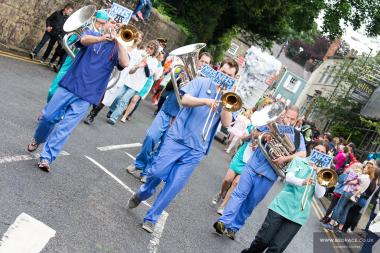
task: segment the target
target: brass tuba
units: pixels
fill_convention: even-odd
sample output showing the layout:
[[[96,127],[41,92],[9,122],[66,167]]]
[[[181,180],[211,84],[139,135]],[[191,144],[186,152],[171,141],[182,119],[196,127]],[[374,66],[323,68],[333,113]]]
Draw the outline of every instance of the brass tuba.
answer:
[[[80,35],[86,27],[90,26],[93,22],[93,17],[96,11],[96,6],[94,5],[89,5],[81,8],[73,13],[65,22],[63,26],[63,30],[68,33],[63,37],[62,41],[63,47],[68,54],[73,60],[75,57],[74,53],[72,49],[68,44],[68,40],[70,36],[75,35],[77,36],[77,40],[81,39],[80,38]]]
[[[282,178],[285,178],[285,173],[287,164],[280,166],[274,163],[273,164],[273,160],[281,156],[287,156],[293,154],[295,151],[295,147],[287,135],[280,133],[277,126],[276,121],[281,115],[285,109],[285,105],[282,103],[275,103],[265,107],[261,110],[254,113],[251,117],[252,125],[255,126],[262,126],[267,125],[270,131],[269,132],[271,138],[267,142],[264,138],[265,132],[259,135],[256,141],[259,147],[263,154],[276,172],[276,174]]]
[[[197,44],[192,44],[181,47],[174,50],[169,53],[170,56],[174,56],[173,65],[171,71],[171,77],[175,94],[179,105],[182,106],[181,99],[179,94],[179,90],[186,85],[192,80],[196,77],[198,71],[196,62],[197,63],[200,50],[207,45],[204,43],[195,43]],[[176,72],[179,68],[182,73],[183,70],[183,74],[181,77],[181,82],[178,86],[177,81],[179,78],[176,77]],[[177,59],[181,63],[175,64],[175,63]]]

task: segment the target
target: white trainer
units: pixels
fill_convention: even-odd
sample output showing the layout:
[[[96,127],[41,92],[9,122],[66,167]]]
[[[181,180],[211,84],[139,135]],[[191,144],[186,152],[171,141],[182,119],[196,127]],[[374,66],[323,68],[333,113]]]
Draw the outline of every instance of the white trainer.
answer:
[[[220,207],[217,209],[217,213],[220,215],[223,215],[224,209],[224,207]]]
[[[212,204],[216,205],[220,202],[222,198],[220,193],[219,193],[213,198],[212,203]]]
[[[151,233],[153,233],[154,229],[154,224],[148,221],[147,221],[143,223],[142,228],[148,232]]]
[[[135,168],[134,164],[132,164],[128,166],[126,170],[128,173],[132,174],[137,171],[136,166]]]

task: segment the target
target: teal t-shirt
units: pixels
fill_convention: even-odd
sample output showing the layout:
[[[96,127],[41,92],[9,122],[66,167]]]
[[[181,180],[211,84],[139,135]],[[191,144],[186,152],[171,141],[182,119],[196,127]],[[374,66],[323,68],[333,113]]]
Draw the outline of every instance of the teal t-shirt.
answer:
[[[283,189],[274,199],[269,206],[269,210],[270,209],[279,214],[287,219],[304,226],[305,222],[306,223],[310,213],[311,207],[311,201],[315,191],[315,187],[313,184],[311,187],[305,209],[301,212],[301,200],[305,190],[306,186],[297,186],[289,183],[285,183]],[[297,178],[305,179],[309,177],[313,167],[309,166],[309,159],[305,158],[295,157],[292,161],[288,167],[287,172],[293,172]]]

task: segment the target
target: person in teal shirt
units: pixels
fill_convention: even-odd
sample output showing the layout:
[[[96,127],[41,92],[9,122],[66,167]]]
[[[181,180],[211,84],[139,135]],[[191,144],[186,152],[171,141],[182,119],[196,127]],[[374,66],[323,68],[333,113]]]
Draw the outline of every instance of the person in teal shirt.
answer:
[[[288,167],[284,186],[282,190],[269,205],[268,213],[263,223],[254,240],[251,244],[249,248],[243,250],[242,253],[256,253],[265,251],[278,253],[283,252],[300,229],[307,221],[310,214],[312,198],[314,194],[318,198],[323,197],[326,189],[315,182],[315,176],[310,177],[312,170],[317,170],[316,165],[311,165],[308,158],[295,157]],[[301,210],[301,202],[306,186],[312,184],[306,202],[305,208]],[[325,154],[327,149],[322,145],[317,145],[314,149]]]

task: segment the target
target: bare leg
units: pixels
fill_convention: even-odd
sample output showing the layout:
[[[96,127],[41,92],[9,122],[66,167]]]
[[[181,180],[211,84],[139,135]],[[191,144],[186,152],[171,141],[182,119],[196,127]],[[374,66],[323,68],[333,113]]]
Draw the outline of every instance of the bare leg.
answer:
[[[232,148],[234,148],[236,144],[240,139],[238,136],[234,136],[231,141],[226,151],[228,153],[230,152]]]
[[[137,103],[141,98],[140,96],[136,95],[135,94],[128,106],[122,118],[121,119],[122,122],[126,122],[125,121],[129,115],[133,110]]]
[[[236,175],[236,174],[233,170],[229,169],[228,170],[222,183],[222,185],[220,193],[221,197],[224,198],[234,179]]]
[[[229,199],[232,193],[236,187],[239,181],[240,177],[240,175],[236,175],[236,176],[227,192],[224,198],[222,203],[221,203],[220,207],[223,208],[227,205]]]

